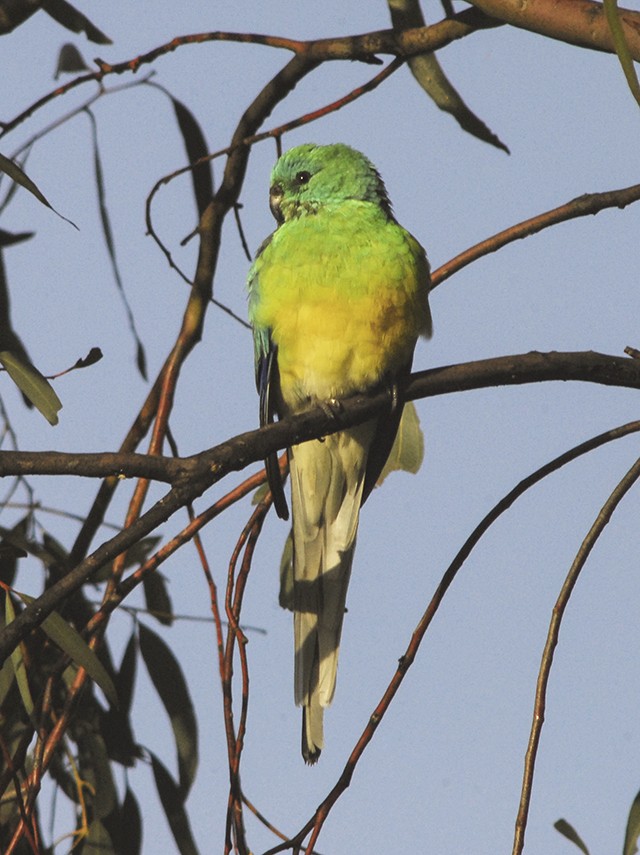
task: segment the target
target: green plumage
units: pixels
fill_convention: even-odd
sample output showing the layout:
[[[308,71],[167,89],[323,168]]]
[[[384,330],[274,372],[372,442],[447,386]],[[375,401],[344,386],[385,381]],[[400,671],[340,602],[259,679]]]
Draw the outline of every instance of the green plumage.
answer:
[[[317,402],[339,398],[383,384],[392,385],[409,372],[417,337],[432,332],[428,305],[429,267],[421,245],[395,221],[383,182],[372,164],[363,155],[343,144],[320,146],[309,144],[292,149],[280,158],[271,175],[270,204],[279,228],[263,243],[249,274],[249,311],[254,330],[257,382],[261,397],[261,423],[299,411]],[[307,763],[316,762],[323,744],[323,711],[334,695],[341,629],[361,506],[372,489],[391,450],[403,408],[351,429],[290,449],[293,529],[293,591],[295,654],[295,699],[303,708],[302,752]],[[277,466],[273,458],[266,465],[278,515],[288,515]]]

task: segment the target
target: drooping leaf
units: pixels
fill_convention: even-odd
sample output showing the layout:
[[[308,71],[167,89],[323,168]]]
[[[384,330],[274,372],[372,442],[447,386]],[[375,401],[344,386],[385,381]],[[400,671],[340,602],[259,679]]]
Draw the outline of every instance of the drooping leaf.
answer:
[[[18,687],[23,706],[30,718],[34,709],[34,705],[28,681],[23,655],[23,646],[20,642],[13,650],[10,657]],[[5,622],[8,626],[15,618],[15,611],[8,589],[5,593]]]
[[[133,792],[127,787],[121,811],[123,829],[125,830],[121,844],[122,847],[120,855],[140,855],[141,851],[142,837],[142,822],[140,808]]]
[[[73,32],[78,33],[84,32],[89,40],[95,43],[102,44],[112,44],[112,40],[101,31],[85,16],[65,0],[41,0],[40,4],[43,10],[47,12],[51,17],[63,26]]]
[[[15,182],[26,189],[40,201],[44,205],[55,213],[62,219],[71,224],[74,228],[78,228],[73,222],[55,210],[38,187],[15,162],[0,153],[0,171],[4,172]]]
[[[86,357],[78,359],[72,368],[75,369],[86,368],[100,361],[103,357],[103,353],[99,347],[92,347]]]
[[[15,678],[15,673],[13,664],[11,657],[7,657],[0,669],[0,709],[2,706],[6,697],[10,690]],[[6,622],[5,616],[0,609],[0,629],[4,629]]]
[[[119,703],[115,687],[110,676],[97,656],[87,644],[77,630],[61,617],[57,612],[53,611],[45,618],[40,627],[54,643],[59,647],[78,665],[84,668],[90,676],[102,690],[108,699],[115,707]],[[34,598],[22,593],[18,593],[21,599],[28,604],[35,602]]]
[[[194,780],[198,762],[198,744],[197,723],[189,691],[179,663],[165,642],[155,633],[143,624],[139,624],[140,650],[151,679],[169,717],[174,736],[178,760],[180,791],[185,799]]]
[[[134,691],[138,653],[137,636],[134,631],[130,637],[121,662],[120,668],[116,674],[114,680],[119,703],[117,708],[112,706],[101,712],[101,723],[100,730],[104,737],[109,757],[126,767],[132,767],[136,759],[141,755],[141,751],[134,738],[130,716],[131,705]]]
[[[412,56],[408,61],[411,72],[418,83],[440,109],[452,115],[463,129],[477,138],[508,153],[509,149],[486,125],[482,120],[471,111],[444,72],[435,54]],[[418,0],[388,0],[393,26],[398,30],[425,27],[425,21]]]
[[[104,239],[110,260],[113,276],[127,315],[129,328],[136,344],[137,357],[135,361],[143,379],[147,379],[144,347],[138,334],[133,313],[127,298],[117,259],[114,240],[106,200],[102,165],[97,133],[97,124],[91,109],[85,109],[91,125],[94,161],[94,167],[99,209]]]
[[[256,507],[260,502],[264,500],[270,488],[267,482],[264,482],[261,486],[257,488],[253,494],[251,500],[251,504]]]
[[[120,702],[119,707],[124,714],[128,714],[130,712],[135,683],[137,667],[137,638],[134,632],[132,633],[125,649],[119,670],[116,676],[116,682],[117,694]]]
[[[0,361],[13,381],[23,393],[53,426],[59,422],[57,414],[62,407],[62,404],[50,383],[46,379],[26,358],[18,356],[15,352],[4,350],[0,352]]]
[[[179,128],[182,135],[189,162],[192,163],[208,155],[208,148],[204,134],[197,120],[184,104],[170,95]],[[203,214],[213,195],[213,179],[211,162],[207,161],[199,165],[191,171],[194,195],[199,216]]]
[[[570,823],[563,819],[559,819],[554,824],[555,829],[573,843],[586,855],[590,855],[589,851],[584,842]]]
[[[640,84],[635,69],[634,62],[629,49],[620,17],[620,12],[617,4],[617,0],[604,0],[604,9],[608,24],[610,29],[615,50],[619,60],[629,88],[636,101],[640,106]]]
[[[75,370],[86,368],[100,361],[103,357],[101,349],[97,347],[92,347],[86,357],[79,358],[72,366],[57,373],[53,376],[56,378],[63,376]]]
[[[111,837],[102,822],[98,818],[90,823],[86,835],[83,837],[79,848],[72,850],[80,855],[120,855],[114,847]]]
[[[56,81],[61,73],[75,73],[83,71],[89,71],[89,68],[77,47],[71,43],[65,43],[61,48],[58,56],[58,60],[54,77]]]
[[[629,812],[625,836],[623,855],[635,855],[638,851],[637,841],[640,836],[640,792],[638,792],[635,797]]]
[[[15,673],[13,663],[10,656],[4,662],[0,670],[0,707],[1,707],[13,683],[15,677]]]
[[[101,734],[95,730],[87,730],[79,740],[80,752],[79,772],[83,780],[91,786],[85,798],[91,805],[91,817],[104,821],[117,808],[117,793],[109,760],[104,740]]]
[[[30,515],[28,514],[17,522],[11,530],[0,529],[0,535],[2,539],[0,543],[0,581],[9,586],[13,585],[19,558],[28,556],[28,544],[26,536],[27,530],[30,520]]]
[[[392,471],[404,471],[415,474],[419,471],[424,459],[424,436],[420,426],[419,418],[414,404],[410,401],[405,404],[398,431],[393,446],[386,463],[378,479],[377,485],[378,487]]]
[[[145,601],[147,610],[163,625],[171,626],[173,623],[172,603],[167,588],[166,581],[162,574],[156,570],[155,572],[146,574],[143,581]]]
[[[192,834],[188,817],[184,805],[184,794],[182,789],[174,780],[166,768],[155,754],[149,751],[155,782],[159,796],[180,855],[198,855],[198,851]]]

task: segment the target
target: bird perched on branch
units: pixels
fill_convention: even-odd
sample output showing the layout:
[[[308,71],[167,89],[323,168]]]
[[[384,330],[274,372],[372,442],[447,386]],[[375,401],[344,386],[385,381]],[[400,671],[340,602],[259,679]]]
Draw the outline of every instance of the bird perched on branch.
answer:
[[[424,249],[394,218],[384,182],[366,156],[344,144],[324,145],[305,144],[289,150],[278,160],[271,174],[270,206],[278,227],[263,243],[249,273],[249,311],[254,333],[256,368],[262,425],[319,404],[382,386],[395,387],[409,372],[417,338],[431,335],[431,319],[428,304],[429,268]],[[401,403],[364,424],[289,448],[293,549],[293,590],[290,605],[294,613],[296,704],[303,706],[302,753],[306,763],[316,763],[323,746],[323,712],[334,696],[340,638],[361,507],[377,481],[393,445],[402,413]],[[266,461],[269,483],[279,517],[289,518],[276,455]]]

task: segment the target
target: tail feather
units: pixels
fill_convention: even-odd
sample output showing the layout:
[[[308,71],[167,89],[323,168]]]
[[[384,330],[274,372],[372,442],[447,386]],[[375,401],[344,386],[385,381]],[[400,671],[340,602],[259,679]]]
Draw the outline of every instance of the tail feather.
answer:
[[[339,648],[347,591],[356,539],[368,454],[376,425],[374,421],[316,441],[293,447],[291,455],[291,473],[293,517],[294,571],[295,701],[303,707],[303,756],[307,762],[315,763],[323,746],[323,709],[332,702],[335,689]]]

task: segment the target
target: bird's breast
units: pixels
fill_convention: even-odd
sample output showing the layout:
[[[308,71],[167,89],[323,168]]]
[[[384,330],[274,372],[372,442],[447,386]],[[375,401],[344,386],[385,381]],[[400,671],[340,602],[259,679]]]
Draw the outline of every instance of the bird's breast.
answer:
[[[277,347],[282,396],[286,405],[295,411],[311,399],[340,398],[372,386],[410,362],[417,337],[424,327],[428,270],[421,248],[402,228],[379,217],[373,220],[355,216],[324,220],[319,214],[280,227],[264,253],[259,273],[260,295],[255,321],[271,330],[272,340]]]

